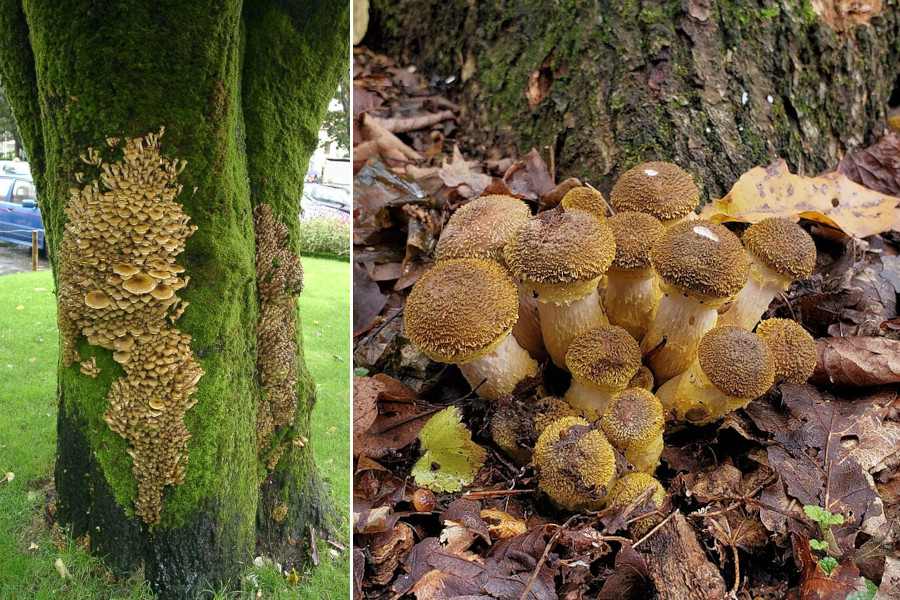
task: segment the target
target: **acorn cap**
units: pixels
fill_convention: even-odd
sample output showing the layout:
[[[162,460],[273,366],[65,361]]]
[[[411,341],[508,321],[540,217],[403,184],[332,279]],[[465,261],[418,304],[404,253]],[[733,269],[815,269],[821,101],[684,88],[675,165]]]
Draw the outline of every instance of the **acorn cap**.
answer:
[[[596,217],[602,222],[606,221],[607,204],[602,194],[598,191],[592,188],[586,187],[577,187],[570,190],[565,194],[560,203],[566,209],[577,209],[588,213]]]
[[[549,424],[540,435],[535,447],[533,461],[539,472],[539,485],[555,503],[571,510],[596,509],[601,507],[616,470],[615,452],[601,431],[592,428],[586,419],[578,417],[566,417]]]
[[[650,253],[653,245],[665,228],[657,218],[649,214],[631,211],[617,213],[607,221],[615,239],[616,255],[611,268],[625,270],[638,270],[650,267]]]
[[[454,212],[444,229],[438,241],[435,251],[435,260],[444,260],[456,258],[481,258],[503,262],[503,249],[510,235],[531,216],[529,207],[522,201],[510,196],[500,195],[491,195],[478,198],[462,206]]]
[[[774,384],[775,365],[773,356],[767,345],[756,335],[739,327],[729,326],[720,326],[712,329],[703,336],[698,348],[698,361],[703,372],[713,385],[726,396],[734,398],[749,399],[761,396]]]
[[[526,289],[542,294],[552,295],[555,287],[579,284],[584,284],[584,293],[572,299],[585,297],[597,285],[593,283],[606,272],[615,256],[615,242],[610,228],[583,210],[554,209],[528,219],[510,238],[503,253],[511,273],[522,282]]]
[[[817,354],[815,340],[802,326],[793,320],[785,319],[768,319],[761,322],[757,327],[756,332],[757,336],[765,342],[772,353],[775,364],[775,381],[793,384],[802,384],[811,376],[816,366]]]
[[[634,211],[651,214],[663,222],[681,218],[690,213],[699,203],[699,191],[690,174],[673,163],[663,162],[648,162],[637,165],[625,172],[617,181],[610,194],[610,201],[617,212]]]
[[[622,450],[628,445],[643,445],[662,433],[664,422],[663,408],[659,400],[653,393],[641,388],[630,388],[614,394],[612,399],[601,421],[602,428],[608,439],[613,446]]]
[[[571,343],[566,353],[566,365],[576,380],[589,387],[620,388],[625,387],[640,369],[642,358],[639,346],[632,336],[622,327],[607,325],[589,330],[575,338]]]
[[[407,335],[413,344],[434,360],[447,363],[459,363],[480,358],[494,350],[509,334],[518,317],[518,299],[516,287],[502,266],[494,262],[481,259],[454,259],[439,262],[415,284],[407,299],[404,311]]]
[[[772,217],[763,220],[749,227],[743,235],[743,242],[746,250],[766,267],[779,274],[792,280],[807,279],[811,274],[816,264],[816,247],[810,235],[797,224],[783,218]]]
[[[713,300],[721,300],[731,298],[741,290],[746,283],[749,271],[749,262],[738,238],[722,225],[703,220],[687,220],[669,227],[659,236],[650,253],[651,263],[662,281],[682,292]]]

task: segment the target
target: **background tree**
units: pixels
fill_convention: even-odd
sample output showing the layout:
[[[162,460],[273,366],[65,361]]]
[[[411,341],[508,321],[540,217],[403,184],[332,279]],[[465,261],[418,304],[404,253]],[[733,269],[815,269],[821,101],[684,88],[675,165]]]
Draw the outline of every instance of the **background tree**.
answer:
[[[342,109],[338,111],[329,111],[326,115],[323,123],[323,127],[328,134],[331,141],[335,143],[346,152],[349,152],[350,146],[350,88],[351,84],[350,77],[350,71],[348,70],[342,74],[340,84],[333,98],[339,102]]]
[[[27,151],[38,190],[56,284],[74,255],[63,246],[71,190],[103,173],[80,159],[93,147],[112,163],[122,155],[106,147],[107,137],[133,139],[166,128],[160,144],[163,157],[187,160],[177,182],[184,187],[175,200],[197,229],[176,261],[191,282],[177,293],[190,304],[175,325],[191,337],[188,354],[204,372],[183,419],[188,432],[183,483],[163,487],[161,511],[155,519],[134,509],[140,497],[133,447],[104,420],[113,384],[124,372],[109,351],[77,335],[75,348],[84,359],[93,356],[101,370],[95,379],[81,373],[78,362],[59,369],[58,457],[55,475],[58,520],[73,537],[89,534],[91,547],[119,574],[145,567],[147,579],[161,598],[195,598],[202,589],[231,581],[256,553],[274,555],[288,567],[303,562],[311,527],[326,528],[333,513],[306,440],[315,390],[303,364],[299,322],[289,331],[298,353],[293,418],[269,428],[265,439],[258,439],[257,426],[267,401],[256,360],[268,349],[255,338],[261,302],[256,282],[253,208],[264,205],[287,226],[286,238],[273,244],[282,255],[294,249],[302,179],[327,105],[348,63],[349,3],[338,0],[286,2],[268,1],[121,2],[1,0],[0,5],[0,72]],[[107,229],[108,238],[132,235],[137,226],[125,219]],[[132,430],[154,429],[153,423],[139,422]],[[78,259],[91,266],[90,250]]]
[[[546,3],[537,1],[453,3],[432,0],[374,1],[365,44],[401,58],[438,77],[458,76],[457,96],[478,144],[510,152],[549,147],[554,152],[559,173],[584,178],[605,191],[625,168],[650,159],[671,159],[698,175],[708,194],[721,196],[746,169],[783,155],[791,167],[809,175],[836,164],[847,150],[869,143],[881,133],[889,102],[900,103],[900,65],[894,58],[900,50],[900,13],[883,3],[850,4],[801,0],[641,0]]]

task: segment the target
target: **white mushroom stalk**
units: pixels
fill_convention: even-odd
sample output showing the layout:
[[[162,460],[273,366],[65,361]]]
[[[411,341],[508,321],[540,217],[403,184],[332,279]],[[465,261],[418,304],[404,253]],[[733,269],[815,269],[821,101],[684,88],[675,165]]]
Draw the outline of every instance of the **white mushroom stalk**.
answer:
[[[584,332],[597,327],[610,324],[602,306],[597,288],[595,287],[587,296],[569,303],[537,302],[544,343],[551,358],[556,365],[565,368],[565,360],[566,352],[573,339]]]
[[[768,269],[750,255],[751,268],[747,283],[733,299],[730,307],[719,319],[719,324],[736,326],[748,330],[753,330],[773,300],[779,293],[787,290],[792,282],[792,279],[784,277]]]
[[[624,328],[638,341],[642,340],[654,319],[662,292],[660,291],[658,281],[651,268],[638,271],[612,270],[608,273],[604,304],[609,322]]]
[[[460,371],[472,387],[480,397],[489,400],[496,399],[512,392],[518,383],[528,377],[534,377],[537,372],[537,362],[522,348],[513,335],[508,335],[499,346],[484,357],[459,364]]]

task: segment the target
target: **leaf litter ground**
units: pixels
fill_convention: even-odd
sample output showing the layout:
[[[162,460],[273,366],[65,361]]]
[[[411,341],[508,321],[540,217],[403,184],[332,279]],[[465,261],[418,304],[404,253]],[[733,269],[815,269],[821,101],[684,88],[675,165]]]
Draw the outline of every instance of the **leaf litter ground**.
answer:
[[[354,591],[356,598],[617,598],[820,598],[868,597],[863,576],[880,586],[879,598],[900,597],[900,405],[900,318],[896,312],[900,281],[897,224],[897,194],[900,189],[900,136],[891,132],[870,148],[849,154],[832,172],[813,179],[789,174],[783,164],[749,171],[722,200],[710,202],[703,210],[739,232],[762,214],[779,214],[799,221],[817,243],[818,263],[814,274],[775,299],[765,316],[795,319],[817,338],[818,364],[809,384],[780,386],[718,424],[669,434],[657,475],[668,495],[657,517],[662,522],[639,539],[630,535],[628,526],[646,507],[644,497],[615,512],[570,514],[553,507],[539,491],[532,467],[518,468],[492,443],[488,423],[497,405],[478,400],[455,367],[432,362],[405,337],[402,311],[408,290],[433,264],[432,254],[443,225],[456,208],[480,194],[501,193],[523,198],[535,212],[553,207],[579,180],[561,181],[536,149],[520,157],[479,157],[440,82],[431,86],[414,70],[363,49],[357,49],[354,68],[354,355],[357,377],[354,384]],[[475,441],[487,450],[487,461],[464,492],[438,493],[433,511],[415,510],[412,468],[423,452],[417,436],[430,417],[449,406],[457,406]],[[843,523],[822,530],[803,509],[812,505],[843,516]],[[564,392],[569,377],[551,365],[537,377],[550,391]],[[534,395],[537,380],[522,384],[506,403],[521,404]],[[767,182],[778,180],[780,187],[765,194]],[[828,550],[812,552],[809,540]],[[822,182],[835,184],[823,195]]]

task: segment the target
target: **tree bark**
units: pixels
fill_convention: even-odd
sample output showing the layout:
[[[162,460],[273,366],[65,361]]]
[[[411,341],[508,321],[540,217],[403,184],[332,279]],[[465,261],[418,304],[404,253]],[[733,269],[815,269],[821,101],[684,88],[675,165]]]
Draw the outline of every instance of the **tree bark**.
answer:
[[[840,13],[853,3],[800,0],[642,0],[547,3],[531,0],[516,3],[407,0],[400,3],[376,0],[364,43],[419,66],[422,72],[456,80],[448,85],[456,92],[466,120],[474,122],[475,152],[523,153],[533,146],[554,154],[559,178],[576,175],[607,192],[618,175],[637,163],[655,159],[672,160],[694,174],[706,195],[719,197],[749,168],[784,156],[792,168],[809,175],[835,165],[846,151],[871,142],[882,133],[891,93],[900,86],[900,63],[893,59],[900,51],[900,14],[889,3],[873,2],[871,12]]]
[[[164,487],[161,513],[156,520],[134,513],[140,495],[129,443],[105,421],[114,381],[124,375],[113,354],[79,335],[76,347],[82,359],[94,356],[101,372],[93,379],[82,373],[77,362],[58,370],[59,409],[56,478],[59,520],[73,537],[89,534],[91,546],[120,575],[142,567],[159,598],[194,598],[206,589],[232,584],[255,553],[266,553],[291,566],[305,561],[304,545],[289,542],[309,539],[308,526],[327,528],[331,503],[316,471],[310,446],[290,443],[308,435],[314,388],[304,365],[298,318],[295,336],[298,378],[296,410],[291,421],[278,426],[273,444],[286,446],[273,465],[257,453],[257,412],[263,400],[257,367],[259,300],[256,282],[253,206],[267,203],[293,234],[299,211],[300,187],[311,152],[309,129],[317,129],[348,60],[349,6],[341,0],[288,3],[269,1],[124,2],[0,0],[0,69],[35,177],[58,291],[61,263],[72,258],[62,250],[71,187],[81,188],[75,173],[83,172],[87,184],[100,173],[79,159],[92,146],[112,162],[119,158],[104,142],[108,137],[135,138],[166,129],[160,143],[162,157],[188,161],[177,181],[184,187],[175,200],[197,228],[176,260],[191,280],[177,295],[190,304],[173,326],[190,335],[190,353],[204,371],[183,421],[189,433],[183,483]],[[275,497],[289,508],[290,526],[270,527]],[[296,249],[296,240],[289,234],[285,250]],[[121,232],[130,235],[126,220]]]

